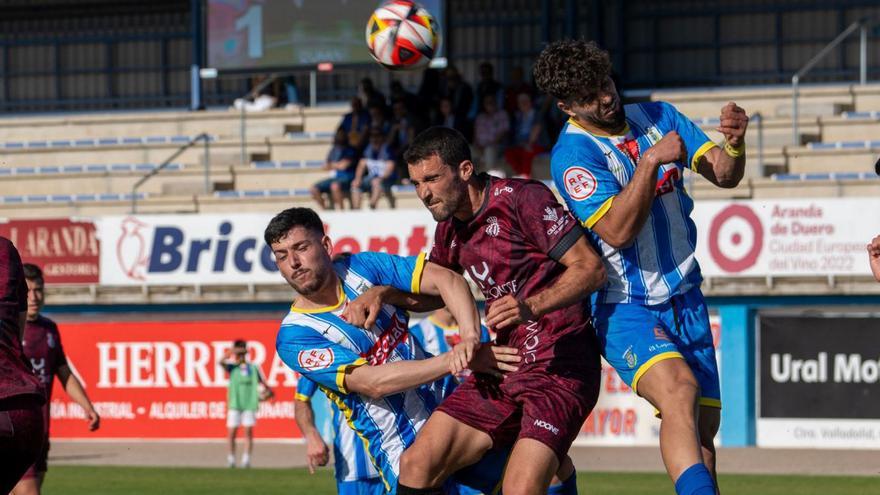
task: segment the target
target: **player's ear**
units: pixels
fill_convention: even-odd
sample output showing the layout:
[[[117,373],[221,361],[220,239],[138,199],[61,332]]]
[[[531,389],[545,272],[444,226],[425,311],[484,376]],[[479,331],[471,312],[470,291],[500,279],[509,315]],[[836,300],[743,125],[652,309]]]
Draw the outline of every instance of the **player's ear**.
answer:
[[[459,176],[461,180],[466,182],[473,176],[475,172],[475,168],[473,162],[469,160],[464,160],[459,164],[458,171]]]
[[[328,255],[332,255],[333,249],[333,244],[331,239],[326,235],[324,235],[321,241],[323,247],[327,253]]]
[[[575,116],[574,112],[573,112],[570,104],[560,100],[557,101],[557,106],[560,110],[561,111],[571,117]]]

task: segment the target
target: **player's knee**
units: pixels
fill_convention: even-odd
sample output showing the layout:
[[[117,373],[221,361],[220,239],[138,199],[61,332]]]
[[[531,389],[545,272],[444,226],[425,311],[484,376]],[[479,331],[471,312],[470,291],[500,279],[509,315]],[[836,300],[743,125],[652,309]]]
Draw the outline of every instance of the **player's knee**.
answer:
[[[549,482],[537,477],[525,475],[521,473],[518,475],[511,473],[507,473],[504,479],[501,492],[505,495],[532,495],[538,493],[546,493],[549,486]]]
[[[673,379],[666,381],[657,395],[658,399],[658,408],[663,416],[666,417],[671,413],[678,415],[683,414],[689,417],[694,416],[695,410],[700,394],[700,389],[698,383],[692,374],[677,374]]]

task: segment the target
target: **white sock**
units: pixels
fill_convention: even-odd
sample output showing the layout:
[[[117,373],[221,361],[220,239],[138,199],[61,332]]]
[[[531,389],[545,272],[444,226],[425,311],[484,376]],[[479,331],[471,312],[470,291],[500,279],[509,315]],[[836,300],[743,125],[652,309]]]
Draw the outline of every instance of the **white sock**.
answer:
[[[234,465],[235,463],[235,458],[234,454],[228,454],[227,457],[227,463],[230,465]]]
[[[242,465],[244,465],[246,466],[250,464],[250,455],[247,453],[246,453],[242,455],[242,460],[241,458]]]

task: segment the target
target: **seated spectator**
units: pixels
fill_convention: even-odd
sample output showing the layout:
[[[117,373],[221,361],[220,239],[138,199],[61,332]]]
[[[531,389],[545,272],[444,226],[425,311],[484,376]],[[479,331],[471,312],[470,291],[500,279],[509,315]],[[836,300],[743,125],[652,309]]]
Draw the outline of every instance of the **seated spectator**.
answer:
[[[385,114],[384,108],[377,105],[374,105],[367,108],[370,116],[370,129],[379,129],[383,134],[387,136],[391,128],[391,124]]]
[[[518,107],[517,100],[520,94],[525,93],[534,99],[535,95],[535,90],[525,79],[524,72],[521,66],[514,66],[510,73],[509,84],[504,87],[504,109],[510,114],[516,113]]]
[[[395,208],[395,199],[392,194],[391,187],[396,181],[395,165],[394,158],[390,151],[389,146],[385,141],[385,136],[377,129],[372,129],[370,135],[369,144],[365,150],[357,168],[354,180],[351,187],[354,209],[360,209],[362,193],[369,192],[370,196],[369,207],[375,210],[383,192],[387,197],[391,208]]]
[[[455,67],[450,65],[445,69],[445,86],[441,87],[441,97],[447,97],[451,101],[453,114],[463,123],[474,116],[470,114],[472,107],[474,94],[470,84],[463,80],[462,76]],[[468,137],[471,133],[464,133]]]
[[[345,132],[342,128],[338,128],[335,135],[333,146],[328,154],[324,167],[329,173],[329,177],[313,185],[310,190],[313,197],[322,209],[327,209],[328,205],[324,196],[330,196],[330,208],[338,210],[344,210],[344,199],[348,197],[351,207],[351,184],[354,179],[357,162],[356,150],[350,146]]]
[[[500,106],[503,95],[503,85],[494,78],[494,66],[487,61],[480,64],[479,69],[480,80],[477,85],[476,93],[476,101],[477,105],[482,105],[485,97],[489,95],[493,96],[496,100],[496,104]],[[477,113],[482,109],[477,108]]]
[[[532,170],[532,163],[535,156],[547,150],[547,141],[540,115],[533,103],[531,97],[528,93],[520,93],[517,99],[518,109],[514,117],[512,130],[512,145],[504,153],[505,158],[517,177],[530,178]]]
[[[401,101],[403,102],[408,112],[418,112],[419,98],[414,94],[406,90],[403,85],[399,80],[393,80],[390,86],[390,99],[393,107],[394,102]]]
[[[371,122],[370,114],[363,107],[363,103],[359,97],[355,96],[351,100],[351,112],[345,114],[339,127],[344,130],[348,139],[348,144],[359,152],[363,150],[366,145]]]
[[[495,93],[486,93],[483,97],[481,110],[475,121],[474,138],[475,157],[480,167],[491,175],[506,177],[506,171],[500,170],[498,158],[507,139],[510,123],[510,117],[504,110],[499,108]]]
[[[449,97],[441,97],[439,104],[439,111],[433,125],[442,126],[452,128],[457,130],[465,136],[471,136],[471,129],[466,116],[455,113],[452,101]]]
[[[394,101],[392,107],[392,118],[391,127],[387,135],[391,151],[396,158],[397,156],[396,165],[397,175],[404,181],[408,181],[408,172],[406,163],[402,158],[406,150],[416,135],[421,129],[420,119],[412,113],[406,106],[405,101],[403,99]]]
[[[376,89],[371,79],[367,77],[360,80],[358,91],[358,95],[367,108],[376,107],[380,107],[384,115],[387,115],[387,103],[384,94]]]
[[[278,96],[275,92],[276,86],[275,81],[267,83],[267,76],[263,75],[252,78],[251,83],[251,90],[245,97],[235,99],[232,106],[237,110],[244,110],[250,112],[254,112],[265,111],[275,107],[279,100]]]

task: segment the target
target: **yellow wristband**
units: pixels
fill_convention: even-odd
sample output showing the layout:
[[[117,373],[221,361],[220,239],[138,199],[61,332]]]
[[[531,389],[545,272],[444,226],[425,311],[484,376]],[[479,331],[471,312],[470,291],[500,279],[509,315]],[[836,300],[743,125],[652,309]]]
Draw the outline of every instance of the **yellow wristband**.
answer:
[[[741,143],[738,147],[733,147],[730,143],[725,141],[723,149],[726,154],[735,159],[745,155],[745,142]]]

